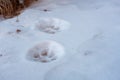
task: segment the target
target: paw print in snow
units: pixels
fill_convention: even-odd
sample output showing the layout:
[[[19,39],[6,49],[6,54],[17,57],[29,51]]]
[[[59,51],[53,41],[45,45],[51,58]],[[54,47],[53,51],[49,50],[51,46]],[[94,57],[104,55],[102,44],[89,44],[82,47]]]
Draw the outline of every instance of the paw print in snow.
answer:
[[[48,33],[53,34],[64,30],[69,28],[70,24],[70,23],[64,20],[59,19],[55,18],[44,18],[40,20],[36,23],[35,28],[35,29]]]
[[[62,45],[54,41],[46,41],[42,42],[38,44],[34,47],[29,50],[27,55],[27,59],[35,61],[46,62],[48,62],[62,58],[62,56],[63,56],[65,52],[64,53],[64,49]]]

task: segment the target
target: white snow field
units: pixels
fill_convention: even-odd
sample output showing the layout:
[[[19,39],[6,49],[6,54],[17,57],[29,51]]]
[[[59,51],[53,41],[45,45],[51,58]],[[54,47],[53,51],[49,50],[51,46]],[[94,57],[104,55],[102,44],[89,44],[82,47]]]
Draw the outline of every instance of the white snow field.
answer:
[[[42,0],[42,2],[38,2],[34,4],[30,7],[23,11],[23,13],[18,17],[20,22],[16,22],[17,17],[15,17],[11,19],[3,20],[5,19],[0,18],[0,80],[120,80],[120,36],[120,1],[118,0]],[[42,61],[31,60],[27,59],[26,56],[31,48],[35,48],[36,44],[43,42],[47,40],[54,41],[63,46],[65,51],[65,55],[64,55],[58,60],[51,61],[46,63],[40,62]],[[40,24],[42,19],[44,23],[45,23],[50,25],[51,26],[56,25],[51,22],[49,23],[46,21],[44,22],[44,19],[56,19],[64,21],[68,24],[63,24],[61,27],[57,22],[57,24],[60,29],[60,31],[55,31],[55,34],[50,34],[44,31],[36,29],[36,22],[37,24],[40,20]],[[56,50],[56,47],[51,49],[54,50],[52,51]],[[44,46],[43,47],[39,47],[41,50]],[[65,31],[63,27],[67,29]],[[56,56],[60,57],[60,55]]]

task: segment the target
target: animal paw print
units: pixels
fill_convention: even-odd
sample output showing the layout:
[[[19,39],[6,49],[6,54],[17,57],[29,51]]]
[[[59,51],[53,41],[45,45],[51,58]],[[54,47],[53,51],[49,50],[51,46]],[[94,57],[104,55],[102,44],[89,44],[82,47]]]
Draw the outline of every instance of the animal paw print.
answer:
[[[55,18],[44,18],[40,20],[36,23],[35,29],[43,32],[51,34],[56,34],[54,33],[60,32],[64,30],[69,28],[70,24],[70,23],[64,20],[59,19]]]
[[[44,32],[51,34],[54,34],[60,30],[60,28],[55,26],[51,26],[48,28],[46,28]]]
[[[62,45],[54,41],[46,41],[42,42],[38,44],[29,50],[27,55],[27,59],[31,60],[45,63],[46,62],[50,62],[56,60],[60,58],[64,55],[64,49]]]

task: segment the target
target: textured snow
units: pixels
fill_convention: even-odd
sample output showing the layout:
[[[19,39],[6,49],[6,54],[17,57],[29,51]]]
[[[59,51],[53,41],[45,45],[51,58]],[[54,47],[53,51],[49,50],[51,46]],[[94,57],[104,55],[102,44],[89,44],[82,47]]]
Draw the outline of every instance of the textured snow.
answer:
[[[0,25],[0,80],[120,80],[120,75],[119,77],[120,71],[120,62],[119,64],[120,58],[120,53],[119,55],[120,49],[120,36],[119,38],[120,32],[120,1],[118,0],[62,0],[64,2],[60,2],[61,0],[43,0],[43,3],[39,3],[39,2],[26,9],[18,18],[19,18],[19,22],[16,22],[17,17],[10,19],[6,20],[0,19],[1,20]],[[57,60],[46,63],[44,63],[37,61],[26,59],[26,57],[31,49],[35,49],[36,46],[47,40],[49,41],[49,40],[61,45],[65,48],[65,55]],[[56,34],[47,34],[44,32],[33,28],[37,27],[36,26],[36,23],[46,18],[49,19],[54,18],[58,20],[59,22],[59,19],[66,22],[66,21],[71,25],[68,30],[61,31]],[[42,48],[46,45],[42,46],[40,47]],[[48,20],[48,22],[52,20]],[[48,24],[51,25],[51,23]],[[49,46],[48,44],[47,47]]]

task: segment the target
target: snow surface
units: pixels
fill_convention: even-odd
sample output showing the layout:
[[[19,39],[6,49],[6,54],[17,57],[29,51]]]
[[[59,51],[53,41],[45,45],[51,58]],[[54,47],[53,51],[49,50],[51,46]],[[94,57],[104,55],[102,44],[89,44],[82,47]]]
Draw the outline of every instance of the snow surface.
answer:
[[[0,80],[120,80],[120,75],[119,77],[120,71],[120,62],[119,64],[120,56],[120,36],[119,38],[120,32],[120,1],[118,0],[61,0],[63,1],[57,0],[45,0],[41,3],[37,2],[37,3],[26,9],[18,18],[19,18],[19,22],[16,22],[17,17],[10,19],[6,20],[0,19],[1,20],[0,25],[0,46],[1,44],[0,51]],[[66,53],[66,54],[62,59],[46,63],[31,61],[25,58],[28,52],[28,51],[38,43],[40,43],[45,40],[52,40],[57,42],[63,45],[65,49]],[[67,30],[60,32],[56,34],[47,34],[41,31],[35,30],[34,28],[36,24],[39,20],[43,18],[43,17],[48,18],[54,18],[61,19],[67,21],[71,24],[71,27]]]

